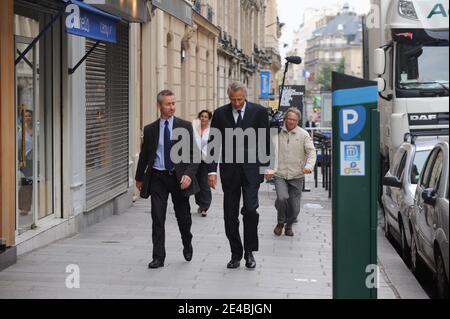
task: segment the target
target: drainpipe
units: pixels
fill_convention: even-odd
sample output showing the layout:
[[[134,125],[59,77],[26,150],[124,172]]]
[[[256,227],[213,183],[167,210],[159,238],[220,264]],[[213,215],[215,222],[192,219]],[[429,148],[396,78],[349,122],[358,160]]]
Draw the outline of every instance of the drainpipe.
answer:
[[[157,91],[159,92],[163,90],[164,88],[165,77],[164,68],[164,57],[163,50],[157,50],[157,65],[156,69],[157,77],[157,84],[158,82]],[[158,10],[157,21],[158,27],[157,25],[158,30],[157,37],[157,48],[163,48],[164,46],[164,12],[160,10]]]

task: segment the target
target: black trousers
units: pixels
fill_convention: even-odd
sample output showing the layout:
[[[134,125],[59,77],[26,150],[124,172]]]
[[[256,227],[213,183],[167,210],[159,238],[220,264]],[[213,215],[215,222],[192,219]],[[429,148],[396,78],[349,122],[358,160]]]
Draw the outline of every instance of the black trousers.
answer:
[[[208,165],[203,162],[199,166],[196,177],[200,187],[200,192],[196,193],[195,196],[195,201],[198,206],[203,210],[207,211],[210,207],[212,199],[212,195],[211,190],[208,184],[208,170],[207,166]]]
[[[224,193],[224,218],[226,235],[229,241],[233,260],[241,260],[243,256],[243,251],[249,252],[258,251],[259,244],[258,241],[258,231],[259,215],[257,212],[259,205],[258,195],[260,184],[254,181],[248,181],[240,164],[239,169],[235,170],[233,177],[230,182],[222,185]],[[243,198],[243,206],[240,213],[243,215],[244,240],[244,244],[242,244],[239,228],[239,213],[241,194]]]
[[[152,176],[151,187],[151,205],[152,227],[153,255],[153,259],[164,261],[166,256],[165,245],[165,224],[167,208],[168,197],[170,193],[173,202],[178,225],[181,235],[182,242],[184,247],[188,246],[192,240],[191,227],[192,223],[189,200],[189,197],[184,196],[182,192],[179,184],[175,175],[171,175],[154,172]]]

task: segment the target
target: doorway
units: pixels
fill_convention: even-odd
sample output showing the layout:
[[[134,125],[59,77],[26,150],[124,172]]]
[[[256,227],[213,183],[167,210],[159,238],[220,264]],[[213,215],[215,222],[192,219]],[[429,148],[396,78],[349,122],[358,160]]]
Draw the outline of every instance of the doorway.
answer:
[[[60,96],[60,78],[59,74],[60,54],[54,54],[60,52],[60,23],[56,22],[45,34],[26,54],[20,62],[15,65],[15,92],[16,128],[16,234],[19,235],[30,229],[36,228],[41,220],[54,214],[55,210],[55,145],[57,140],[54,128],[59,126],[58,119],[54,117],[54,111]],[[25,6],[16,5],[15,12],[15,59],[19,57],[52,19],[52,13]]]

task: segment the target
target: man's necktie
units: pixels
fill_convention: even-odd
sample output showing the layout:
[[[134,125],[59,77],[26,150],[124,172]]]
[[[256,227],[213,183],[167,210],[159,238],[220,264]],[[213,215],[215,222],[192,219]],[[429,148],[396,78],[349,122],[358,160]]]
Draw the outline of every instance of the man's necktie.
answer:
[[[239,114],[238,117],[236,125],[238,127],[242,127],[242,120],[243,122],[242,114],[242,110],[239,110],[238,113]]]
[[[174,165],[172,161],[170,156],[171,148],[171,143],[169,125],[169,121],[167,120],[165,121],[164,138],[164,162],[166,170],[171,171],[174,169]]]

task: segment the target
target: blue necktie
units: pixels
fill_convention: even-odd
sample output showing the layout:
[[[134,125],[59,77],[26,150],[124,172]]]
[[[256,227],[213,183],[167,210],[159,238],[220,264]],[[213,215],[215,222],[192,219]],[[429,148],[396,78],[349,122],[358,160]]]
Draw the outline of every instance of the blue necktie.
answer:
[[[171,171],[173,171],[174,167],[174,165],[170,157],[171,147],[170,131],[169,126],[169,121],[167,120],[165,121],[164,140],[164,162],[166,170]]]
[[[242,127],[242,120],[243,122],[242,114],[242,110],[239,110],[238,113],[239,114],[238,117],[236,125],[238,127]]]

